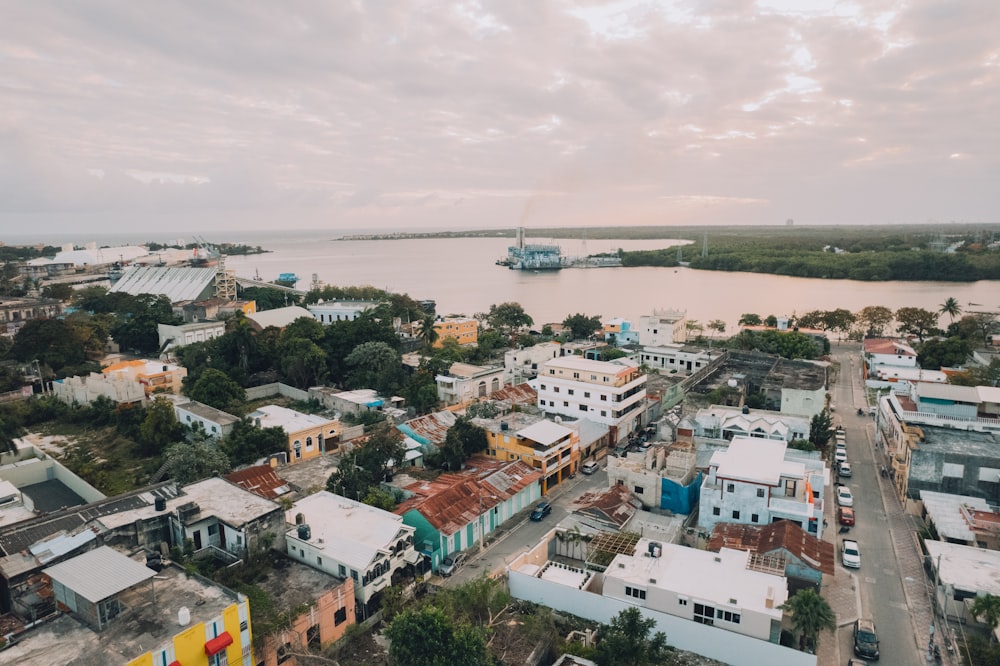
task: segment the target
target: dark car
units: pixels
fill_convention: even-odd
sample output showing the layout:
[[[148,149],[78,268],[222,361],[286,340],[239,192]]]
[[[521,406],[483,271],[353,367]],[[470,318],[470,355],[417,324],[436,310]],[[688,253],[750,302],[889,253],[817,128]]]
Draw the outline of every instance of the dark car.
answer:
[[[853,509],[848,507],[839,507],[837,513],[839,524],[845,526],[855,526],[855,514]]]
[[[878,660],[880,656],[879,651],[879,642],[873,620],[868,619],[860,619],[855,621],[854,632],[854,654],[869,660]]]
[[[537,505],[530,515],[530,519],[533,521],[541,521],[543,518],[551,513],[552,507],[550,503],[543,501]]]

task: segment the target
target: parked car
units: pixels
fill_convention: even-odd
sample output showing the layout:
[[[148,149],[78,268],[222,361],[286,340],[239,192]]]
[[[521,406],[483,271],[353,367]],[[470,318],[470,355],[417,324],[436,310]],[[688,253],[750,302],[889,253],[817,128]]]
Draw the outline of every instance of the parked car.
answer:
[[[852,471],[850,463],[846,462],[840,462],[838,469],[838,475],[842,477],[852,477]]]
[[[867,666],[869,662],[856,658],[852,658],[847,662],[847,666]]]
[[[538,504],[532,512],[530,516],[530,520],[535,521],[541,521],[546,516],[550,514],[553,506],[547,501],[543,501]]]
[[[860,553],[857,542],[853,540],[844,540],[842,543],[842,562],[845,567],[859,569],[861,564]]]
[[[877,660],[880,658],[879,647],[879,642],[874,622],[870,619],[859,619],[855,621],[854,630],[854,651],[855,655],[871,660]]]
[[[446,577],[450,576],[454,573],[458,566],[465,557],[460,553],[454,553],[444,558],[439,566],[438,571],[441,576]]]
[[[847,462],[847,454],[845,449],[838,448],[835,452],[835,462],[840,463]]]
[[[837,500],[837,505],[844,507],[853,507],[853,495],[850,489],[846,486],[838,486],[836,490]]]
[[[583,474],[589,475],[594,473],[600,469],[599,463],[592,461],[588,461],[582,465],[581,470]]]
[[[853,509],[848,507],[839,507],[837,512],[838,522],[840,525],[849,526],[855,526],[855,513]]]

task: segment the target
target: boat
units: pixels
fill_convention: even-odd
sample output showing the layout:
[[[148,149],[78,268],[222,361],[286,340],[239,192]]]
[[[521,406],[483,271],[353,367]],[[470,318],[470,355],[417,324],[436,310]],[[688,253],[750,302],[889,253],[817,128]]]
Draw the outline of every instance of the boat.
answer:
[[[541,271],[558,270],[563,267],[561,248],[557,245],[525,244],[524,227],[519,227],[516,231],[516,244],[509,247],[507,258],[496,261],[497,265],[505,265],[512,270],[520,270]]]

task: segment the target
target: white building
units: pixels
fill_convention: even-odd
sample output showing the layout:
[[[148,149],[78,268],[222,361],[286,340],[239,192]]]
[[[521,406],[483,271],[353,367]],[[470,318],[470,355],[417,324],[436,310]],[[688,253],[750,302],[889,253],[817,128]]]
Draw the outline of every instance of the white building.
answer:
[[[118,374],[105,375],[101,373],[91,373],[87,376],[75,376],[57,380],[52,383],[53,394],[62,401],[71,404],[88,405],[101,396],[105,397],[119,404],[141,403],[145,401],[146,395],[144,387],[132,378]]]
[[[548,414],[562,415],[573,418],[584,418],[609,426],[611,444],[617,444],[642,425],[641,416],[645,408],[647,377],[640,372],[634,361],[623,359],[612,361],[599,361],[574,356],[553,359],[545,363],[539,376],[529,382],[538,394],[538,407]]]
[[[449,369],[448,374],[435,376],[438,389],[438,399],[448,405],[459,404],[483,397],[501,389],[504,385],[505,369],[498,367],[482,367],[464,363],[453,363]]]
[[[211,438],[221,438],[228,435],[239,418],[223,411],[202,403],[181,396],[163,395],[173,403],[174,413],[180,423],[190,428],[199,429]]]
[[[354,321],[363,314],[377,307],[379,303],[372,301],[322,301],[306,306],[308,310],[316,320],[323,324],[328,324],[339,321]]]
[[[157,329],[161,354],[166,351],[194,343],[207,341],[225,335],[225,322],[219,321],[205,321],[179,325],[157,324]]]
[[[821,460],[802,457],[788,451],[785,441],[737,437],[732,440],[727,450],[717,452],[712,455],[708,474],[701,485],[699,516],[699,526],[708,532],[718,523],[724,522],[767,525],[777,520],[792,520],[810,534],[822,539],[824,490],[828,472]]]
[[[654,347],[686,342],[686,312],[671,310],[654,310],[652,315],[640,316],[637,328],[639,345]]]
[[[719,358],[723,353],[717,350],[713,355],[712,350],[700,347],[678,344],[654,346],[643,347],[638,357],[644,365],[666,372],[679,372],[685,374],[696,372],[710,363],[713,358]]]
[[[863,343],[865,360],[871,375],[878,366],[888,366],[912,368],[917,368],[917,353],[911,346],[902,340],[889,338],[866,338]]]
[[[401,516],[321,490],[298,501],[287,514],[287,521],[295,526],[286,533],[287,554],[292,558],[337,577],[353,579],[355,596],[359,603],[366,606],[376,593],[391,585],[393,573],[409,565],[415,565],[422,557],[414,548],[414,528],[404,525]]]
[[[694,437],[710,439],[729,440],[743,436],[747,437],[777,440],[788,442],[808,439],[810,431],[810,419],[805,417],[758,409],[747,409],[745,413],[741,408],[717,405],[698,410],[689,420]]]
[[[561,356],[561,345],[556,342],[543,342],[535,345],[505,352],[504,358],[505,382],[509,384],[519,384],[538,375],[538,370],[546,361]]]

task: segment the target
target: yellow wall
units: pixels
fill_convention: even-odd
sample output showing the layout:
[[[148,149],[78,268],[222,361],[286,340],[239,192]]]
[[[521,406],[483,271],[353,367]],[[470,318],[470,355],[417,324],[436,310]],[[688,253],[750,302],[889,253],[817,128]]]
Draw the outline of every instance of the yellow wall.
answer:
[[[519,459],[542,473],[542,493],[546,494],[551,487],[565,480],[569,474],[577,470],[580,464],[579,443],[578,436],[574,430],[568,443],[561,447],[555,452],[545,457],[538,454],[533,446],[519,443],[526,440],[520,440],[511,431],[499,432],[486,431],[488,445],[487,454],[501,461],[509,461]],[[563,451],[567,446],[571,448],[568,464],[560,472],[559,478],[551,486],[546,480],[553,470],[558,469],[563,461],[561,457]],[[556,464],[551,467],[547,464],[547,459],[554,456],[557,460]],[[509,438],[510,442],[505,442],[505,435]],[[496,451],[495,455],[490,452]]]
[[[322,425],[297,431],[288,435],[288,447],[289,463],[297,463],[312,459],[320,456],[319,435],[324,435],[324,447],[327,451],[331,451],[331,444],[335,444],[335,438],[341,433],[341,426],[339,421],[332,421]],[[294,446],[295,440],[300,442],[301,457],[296,458]],[[312,450],[307,450],[306,441],[308,437],[312,437]],[[331,431],[335,432],[331,436]]]
[[[209,666],[209,659],[205,653],[206,635],[206,622],[197,622],[174,636],[172,641],[173,659],[180,662],[183,666]],[[229,633],[234,640],[225,650],[229,666],[238,666],[244,663],[243,653],[245,649],[250,658],[248,663],[253,663],[252,647],[252,629],[249,618],[249,601],[244,601],[248,625],[248,629],[245,642],[241,642],[242,638],[240,630],[240,603],[234,603],[222,611],[223,630]],[[154,666],[154,652],[158,655],[170,647],[164,646],[154,651],[146,653],[128,662],[126,666]]]
[[[445,338],[453,338],[461,345],[478,343],[478,321],[474,319],[445,319],[434,324],[434,328],[438,334],[438,338],[434,345],[436,347],[441,347]]]

